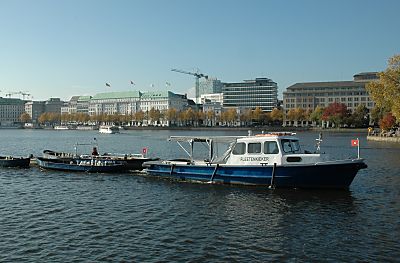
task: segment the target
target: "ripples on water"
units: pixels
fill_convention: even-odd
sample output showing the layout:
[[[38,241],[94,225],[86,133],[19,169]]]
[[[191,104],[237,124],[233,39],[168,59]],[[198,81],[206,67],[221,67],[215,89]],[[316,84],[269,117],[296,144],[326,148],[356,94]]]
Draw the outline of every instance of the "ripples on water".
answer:
[[[399,185],[400,146],[392,145],[377,145],[361,141],[365,148],[362,152],[370,168],[360,171],[349,191],[294,190],[270,190],[262,188],[183,183],[133,174],[108,175],[100,174],[74,174],[59,172],[41,171],[37,168],[23,169],[0,169],[0,262],[95,262],[104,261],[153,262],[157,261],[176,262],[209,262],[320,261],[396,261],[400,256],[399,236],[400,232]],[[158,155],[176,155],[175,145],[165,142],[166,137],[180,132],[134,132],[113,136],[99,136],[95,133],[81,132],[19,131],[15,133],[0,131],[2,152],[13,154],[39,153],[44,149],[70,150],[74,142],[88,140],[97,135],[102,150],[126,152],[149,145],[152,153]],[[344,155],[355,152],[348,146],[350,138],[362,135],[334,134],[326,138],[326,149]],[[316,133],[298,134],[308,145],[314,143]]]

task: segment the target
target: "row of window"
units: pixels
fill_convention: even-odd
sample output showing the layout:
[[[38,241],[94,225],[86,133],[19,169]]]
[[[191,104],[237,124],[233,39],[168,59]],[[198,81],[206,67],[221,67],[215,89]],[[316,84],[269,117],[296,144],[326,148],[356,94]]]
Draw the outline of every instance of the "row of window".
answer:
[[[354,91],[352,92],[334,92],[316,93],[312,93],[314,94],[308,93],[292,93],[286,92],[284,93],[284,97],[305,97],[324,96],[363,96],[368,95],[366,91]]]
[[[243,155],[247,153],[250,154],[262,154],[260,153],[269,154],[278,154],[279,150],[277,142],[273,141],[268,141],[261,143],[262,142],[248,143],[240,142],[236,144],[231,154],[238,155]],[[299,153],[300,149],[299,140],[282,139],[281,141],[282,149],[284,153]]]
[[[323,107],[327,107],[328,105],[322,102],[321,103],[309,104],[285,104],[285,109],[297,108],[300,107],[304,109],[310,108],[312,109],[316,107],[317,106]],[[355,103],[349,102],[348,103],[344,103],[348,108],[351,107],[356,107],[360,105],[364,105],[365,106],[368,108],[372,108],[374,105],[374,103],[372,102],[367,102],[369,103],[364,102],[358,103],[360,102],[353,102]]]

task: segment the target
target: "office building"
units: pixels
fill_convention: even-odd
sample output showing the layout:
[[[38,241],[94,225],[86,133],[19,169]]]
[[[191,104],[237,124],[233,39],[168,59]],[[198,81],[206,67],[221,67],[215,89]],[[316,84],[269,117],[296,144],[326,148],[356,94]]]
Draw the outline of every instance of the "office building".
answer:
[[[369,81],[378,79],[377,72],[368,72],[364,73],[361,73],[354,75],[354,81],[343,81],[317,82],[297,83],[287,88],[287,89],[283,94],[283,105],[286,114],[290,109],[301,108],[307,110],[313,110],[318,106],[325,107],[335,102],[345,104],[349,110],[353,111],[361,104],[366,106],[369,110],[374,107],[374,103],[369,96],[365,87]]]
[[[223,83],[219,80],[215,78],[209,77],[208,78],[204,78],[200,80],[199,81],[199,94],[200,96],[204,94],[215,93],[222,93]]]
[[[222,89],[223,95],[223,104],[224,108],[230,108],[253,109],[259,107],[265,112],[270,112],[277,104],[277,83],[267,78],[257,78],[254,80],[244,80],[243,82],[233,83],[225,83]]]
[[[0,97],[0,126],[5,126],[9,127],[18,126],[21,122],[20,118],[21,116],[25,111],[25,101],[20,99],[12,98],[6,98]]]

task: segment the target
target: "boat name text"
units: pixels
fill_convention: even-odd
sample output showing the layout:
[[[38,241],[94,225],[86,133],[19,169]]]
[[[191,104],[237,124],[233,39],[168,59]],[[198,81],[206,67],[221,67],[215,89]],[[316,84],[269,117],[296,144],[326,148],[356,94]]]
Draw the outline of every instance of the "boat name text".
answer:
[[[268,162],[269,161],[269,157],[240,157],[240,161],[246,162],[253,161],[260,161],[258,162],[264,161]]]

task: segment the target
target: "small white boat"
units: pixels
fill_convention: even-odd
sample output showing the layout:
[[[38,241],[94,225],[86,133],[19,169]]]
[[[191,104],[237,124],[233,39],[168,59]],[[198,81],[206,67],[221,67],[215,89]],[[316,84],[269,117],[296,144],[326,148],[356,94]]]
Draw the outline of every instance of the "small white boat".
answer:
[[[69,130],[69,127],[68,126],[56,125],[58,126],[54,126],[54,130]]]
[[[112,134],[119,133],[119,128],[116,126],[100,126],[99,128],[99,132],[101,133],[108,134]]]

